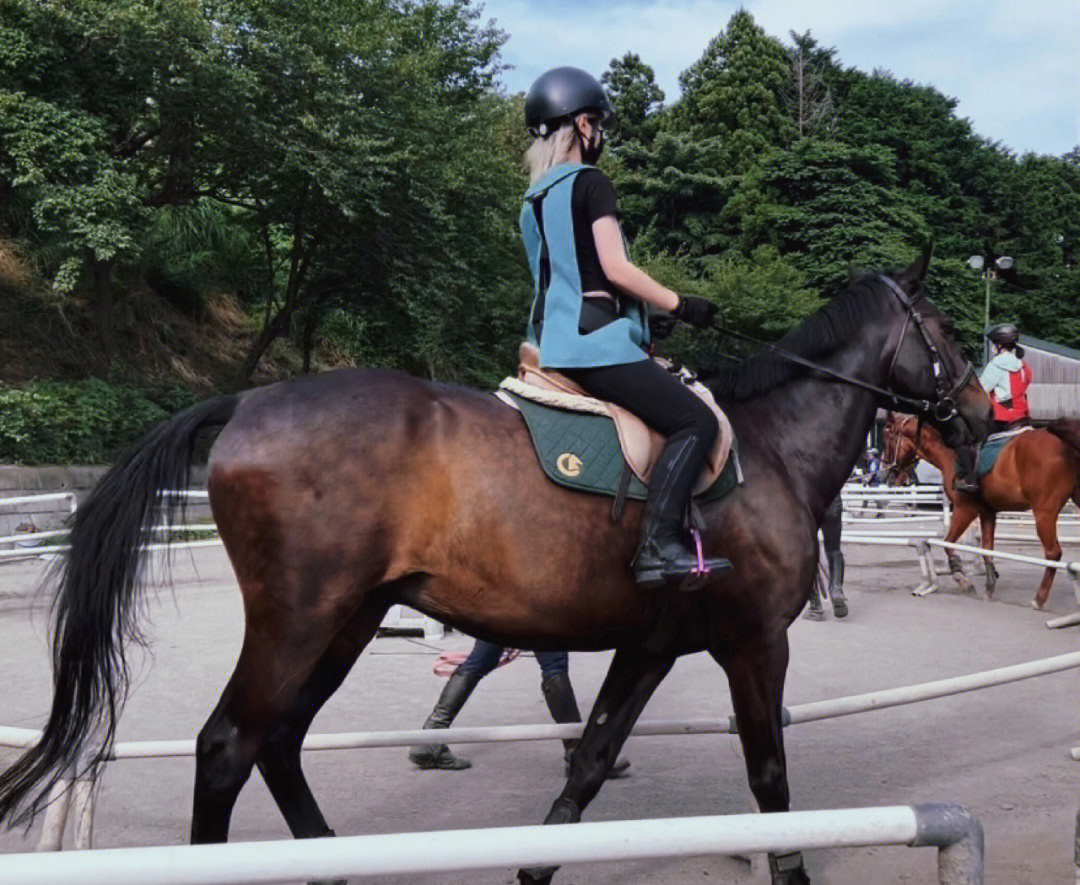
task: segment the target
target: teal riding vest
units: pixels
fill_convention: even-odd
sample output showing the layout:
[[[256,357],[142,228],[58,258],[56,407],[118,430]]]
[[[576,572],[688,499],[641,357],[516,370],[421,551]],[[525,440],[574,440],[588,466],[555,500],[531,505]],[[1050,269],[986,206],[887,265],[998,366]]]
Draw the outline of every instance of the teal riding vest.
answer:
[[[577,164],[560,164],[553,168],[526,192],[519,222],[534,282],[534,296],[527,335],[530,341],[539,346],[541,367],[584,368],[636,362],[648,358],[643,348],[649,340],[646,305],[628,297],[620,318],[588,334],[579,333],[579,319],[583,301],[582,285],[577,259],[572,216],[572,195],[575,177],[588,166]],[[539,319],[543,324],[538,342],[535,326]],[[537,221],[537,206],[544,226],[542,232]],[[537,317],[538,303],[542,300],[543,316]]]

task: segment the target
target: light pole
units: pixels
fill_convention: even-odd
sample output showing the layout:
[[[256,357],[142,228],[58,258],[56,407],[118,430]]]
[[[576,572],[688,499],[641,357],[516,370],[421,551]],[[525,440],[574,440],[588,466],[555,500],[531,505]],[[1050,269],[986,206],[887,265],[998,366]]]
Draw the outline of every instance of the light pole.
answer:
[[[990,302],[991,280],[996,278],[996,270],[1010,270],[1014,262],[1011,256],[1000,256],[996,258],[991,266],[987,266],[984,257],[980,255],[972,255],[968,260],[968,264],[973,269],[980,272],[985,282],[984,321],[984,333],[989,329],[990,315]]]

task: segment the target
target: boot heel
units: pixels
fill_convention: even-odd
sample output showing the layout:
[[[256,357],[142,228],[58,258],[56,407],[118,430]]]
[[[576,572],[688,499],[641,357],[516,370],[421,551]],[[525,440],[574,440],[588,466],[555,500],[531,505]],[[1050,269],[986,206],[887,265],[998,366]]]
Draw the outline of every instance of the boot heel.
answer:
[[[666,579],[661,568],[635,571],[635,578],[638,586],[645,589],[653,589],[661,587],[666,583]]]

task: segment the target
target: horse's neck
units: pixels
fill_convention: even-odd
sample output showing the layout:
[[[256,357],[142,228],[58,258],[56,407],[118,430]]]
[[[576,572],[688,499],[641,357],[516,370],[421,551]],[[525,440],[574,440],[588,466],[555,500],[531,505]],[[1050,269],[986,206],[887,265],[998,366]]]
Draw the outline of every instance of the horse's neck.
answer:
[[[835,391],[821,389],[840,385],[817,381],[811,384],[819,389],[796,399],[801,418],[797,420],[798,430],[780,442],[777,447],[798,497],[806,503],[815,514],[822,514],[839,492],[852,472],[865,445],[877,408],[873,395],[850,387]]]
[[[947,447],[940,438],[927,436],[925,430],[917,442],[917,451],[918,455],[928,461],[944,474],[952,469],[955,461],[955,451]]]
[[[819,518],[840,491],[862,452],[877,409],[876,399],[872,393],[842,382],[817,378],[804,378],[779,388],[767,395],[785,427],[778,428],[772,443],[791,479],[793,490]],[[867,383],[884,387],[887,370],[881,363],[886,337],[884,332],[867,330],[866,338],[837,352],[822,364]]]

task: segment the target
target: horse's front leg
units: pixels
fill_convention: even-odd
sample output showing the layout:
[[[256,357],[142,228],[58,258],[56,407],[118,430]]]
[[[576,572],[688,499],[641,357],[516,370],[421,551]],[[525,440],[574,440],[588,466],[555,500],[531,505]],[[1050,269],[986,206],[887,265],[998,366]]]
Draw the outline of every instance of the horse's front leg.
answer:
[[[762,812],[787,812],[790,806],[782,728],[782,697],[788,659],[788,646],[786,630],[769,636],[764,636],[728,657],[712,653],[727,673],[738,730],[745,757],[750,787]],[[768,854],[772,885],[806,885],[810,882],[800,851],[782,855]]]
[[[954,500],[954,508],[948,531],[944,540],[956,544],[973,521],[978,513],[976,506],[963,500],[963,496],[957,496]],[[946,556],[950,573],[953,577],[962,593],[969,594],[975,594],[975,588],[971,581],[964,572],[960,555],[957,551],[946,548]]]
[[[596,796],[633,726],[648,700],[673,666],[673,656],[653,656],[640,649],[618,649],[589,717],[581,740],[572,754],[569,778],[560,796],[554,803],[544,824],[578,823],[585,807]],[[519,869],[518,878],[521,885],[549,885],[557,867]]]
[[[981,536],[981,545],[983,549],[990,550],[994,549],[994,543],[996,523],[996,513],[988,510],[980,514]],[[990,601],[996,588],[998,573],[991,556],[984,556],[986,575],[984,599]]]

